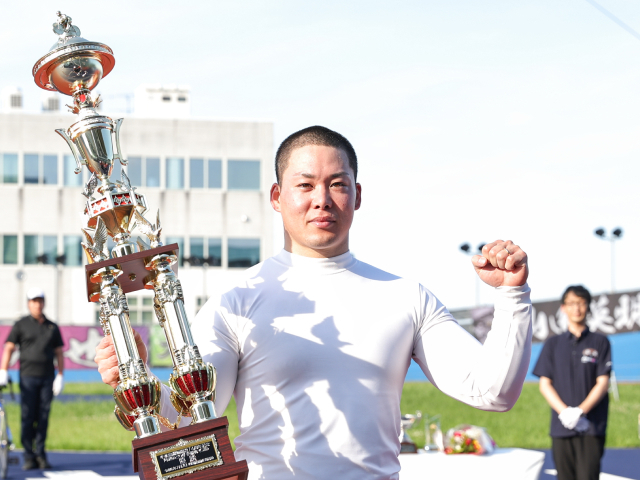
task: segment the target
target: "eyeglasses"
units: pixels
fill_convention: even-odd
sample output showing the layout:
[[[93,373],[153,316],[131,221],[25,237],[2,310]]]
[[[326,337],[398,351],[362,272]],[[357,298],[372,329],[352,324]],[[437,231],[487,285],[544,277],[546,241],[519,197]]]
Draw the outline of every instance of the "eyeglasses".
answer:
[[[585,308],[587,307],[587,303],[585,302],[572,302],[568,303],[564,303],[565,306],[569,308],[577,307],[581,308]]]

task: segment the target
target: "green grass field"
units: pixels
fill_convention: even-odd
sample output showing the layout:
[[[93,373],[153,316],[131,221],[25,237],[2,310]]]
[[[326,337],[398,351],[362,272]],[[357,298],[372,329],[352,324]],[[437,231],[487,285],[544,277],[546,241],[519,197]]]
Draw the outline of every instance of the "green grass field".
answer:
[[[551,444],[548,432],[550,413],[548,406],[539,393],[537,384],[525,384],[522,395],[511,412],[501,413],[483,412],[464,405],[444,395],[428,383],[417,382],[405,384],[401,406],[402,413],[414,413],[417,409],[428,415],[441,415],[441,424],[443,431],[463,422],[485,427],[500,447],[516,447],[536,449],[549,449]],[[130,451],[133,434],[124,430],[113,416],[114,403],[110,401],[95,402],[53,402],[47,445],[48,450]],[[640,441],[638,437],[638,416],[640,412],[640,384],[619,384],[620,402],[611,399],[606,447],[611,448],[640,448]],[[76,384],[70,383],[65,386],[65,394],[110,394],[112,389],[102,384]],[[20,448],[20,407],[14,402],[6,402],[6,409],[16,446]],[[239,432],[233,401],[225,413],[230,423],[229,433],[232,440]],[[420,424],[408,432],[420,447],[424,444],[424,427]]]

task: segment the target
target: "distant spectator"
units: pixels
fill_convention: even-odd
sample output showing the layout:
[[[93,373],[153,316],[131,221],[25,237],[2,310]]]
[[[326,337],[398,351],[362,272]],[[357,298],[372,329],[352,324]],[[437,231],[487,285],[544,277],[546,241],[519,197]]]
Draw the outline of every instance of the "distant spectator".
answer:
[[[57,395],[63,390],[63,377],[64,363],[62,350],[63,342],[58,326],[47,319],[43,313],[45,302],[44,292],[40,289],[35,288],[28,291],[27,296],[30,315],[24,317],[15,323],[6,341],[0,365],[0,386],[6,385],[8,380],[8,369],[11,356],[18,344],[20,348],[20,380],[22,425],[21,440],[24,450],[24,470],[51,468],[45,453],[45,444],[50,408],[53,395]],[[55,374],[54,358],[57,359],[58,374]]]
[[[552,409],[550,435],[552,439],[552,450],[559,480],[598,480],[604,448],[608,411],[608,398],[609,376],[612,368],[610,343],[605,336],[590,331],[585,324],[592,296],[587,289],[580,285],[568,287],[563,295],[561,308],[568,320],[568,332],[549,338],[545,343],[533,373],[540,378],[540,391]]]

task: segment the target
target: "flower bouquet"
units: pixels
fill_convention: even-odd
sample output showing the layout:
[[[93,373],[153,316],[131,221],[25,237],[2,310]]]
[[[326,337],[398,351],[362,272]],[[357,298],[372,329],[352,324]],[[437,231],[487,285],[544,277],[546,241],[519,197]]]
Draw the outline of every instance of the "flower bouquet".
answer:
[[[463,424],[450,429],[445,436],[445,445],[444,452],[447,454],[473,454],[478,455],[492,453],[496,445],[494,441],[484,428],[471,425]]]

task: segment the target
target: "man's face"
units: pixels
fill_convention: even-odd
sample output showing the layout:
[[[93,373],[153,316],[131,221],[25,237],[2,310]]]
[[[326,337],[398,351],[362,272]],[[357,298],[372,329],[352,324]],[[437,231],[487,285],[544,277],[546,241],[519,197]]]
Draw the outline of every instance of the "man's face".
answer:
[[[348,235],[355,211],[360,207],[361,197],[361,186],[355,182],[354,173],[349,165],[346,153],[333,147],[314,145],[308,145],[292,151],[286,170],[282,172],[280,185],[274,184],[271,190],[271,202],[274,209],[282,214],[285,233],[285,249],[290,252],[309,257],[333,257],[348,251]]]
[[[576,295],[572,292],[569,292],[566,297],[564,302],[561,307],[562,311],[567,315],[569,322],[581,324],[585,321],[588,311],[588,305],[586,300]]]
[[[35,318],[39,318],[42,315],[44,306],[44,298],[36,298],[28,301],[28,306],[30,314]]]

